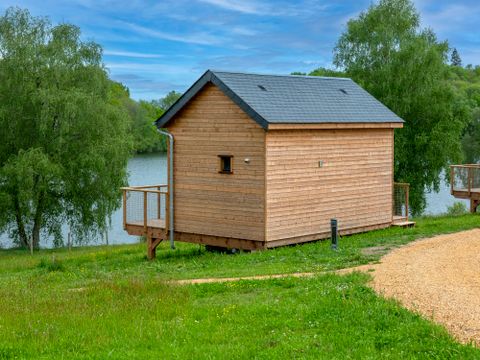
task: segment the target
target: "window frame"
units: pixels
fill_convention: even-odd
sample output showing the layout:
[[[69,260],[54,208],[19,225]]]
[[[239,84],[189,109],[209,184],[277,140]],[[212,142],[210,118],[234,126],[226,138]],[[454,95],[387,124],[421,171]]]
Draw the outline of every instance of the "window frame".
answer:
[[[222,155],[218,155],[219,161],[219,169],[218,173],[223,174],[232,174],[234,173],[233,168],[233,160],[234,156],[232,155],[224,154],[220,154]],[[230,162],[230,170],[228,171],[224,170],[225,166],[224,167],[225,163],[224,161],[228,158]]]

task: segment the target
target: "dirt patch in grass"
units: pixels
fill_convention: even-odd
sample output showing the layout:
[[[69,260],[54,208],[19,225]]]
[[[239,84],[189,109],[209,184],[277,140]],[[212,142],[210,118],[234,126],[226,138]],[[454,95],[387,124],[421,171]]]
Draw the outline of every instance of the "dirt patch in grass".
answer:
[[[416,311],[446,327],[450,333],[463,343],[473,343],[480,347],[480,228],[466,231],[419,240],[403,247],[395,249],[383,257],[379,264],[365,265],[351,269],[343,270],[339,273],[346,273],[354,271],[370,271],[372,276],[371,286],[380,294],[388,298],[394,298],[411,310]]]
[[[368,256],[377,255],[381,255],[385,254],[391,250],[391,247],[389,246],[372,246],[374,247],[369,247],[361,249],[362,256],[363,255]]]
[[[264,275],[237,277],[213,278],[183,279],[185,280],[173,280],[168,283],[181,285],[190,284],[220,283],[227,282],[246,280],[264,280],[284,278],[291,277],[299,278],[300,277],[312,277],[318,274],[313,272],[309,272],[307,273],[296,273],[282,274]]]

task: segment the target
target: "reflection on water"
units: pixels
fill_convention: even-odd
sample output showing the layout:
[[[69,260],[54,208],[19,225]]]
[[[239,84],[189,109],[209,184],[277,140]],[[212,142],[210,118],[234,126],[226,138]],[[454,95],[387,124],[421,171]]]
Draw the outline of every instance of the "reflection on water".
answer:
[[[128,164],[129,180],[129,185],[153,185],[167,182],[167,160],[165,154],[152,154],[138,155],[131,159]],[[459,200],[450,195],[450,187],[442,180],[440,191],[437,193],[431,192],[426,194],[427,206],[425,213],[431,215],[446,213],[447,207],[458,201],[462,201],[469,207],[468,200]],[[122,209],[118,209],[112,216],[112,222],[108,234],[109,242],[112,244],[133,243],[137,241],[137,237],[128,235],[123,229]],[[12,245],[11,241],[5,234],[0,236],[0,246],[5,248]],[[50,241],[44,241],[41,246],[46,247],[52,246]],[[63,230],[65,240],[68,232],[67,226]],[[102,243],[104,239],[97,239],[97,243]]]
[[[454,202],[461,202],[465,204],[467,209],[469,209],[470,205],[468,200],[454,198],[450,193],[450,185],[444,181],[444,176],[442,173],[441,178],[440,190],[438,193],[434,192],[427,192],[426,195],[427,206],[425,211],[425,215],[435,215],[439,214],[446,213],[449,206],[453,205]]]

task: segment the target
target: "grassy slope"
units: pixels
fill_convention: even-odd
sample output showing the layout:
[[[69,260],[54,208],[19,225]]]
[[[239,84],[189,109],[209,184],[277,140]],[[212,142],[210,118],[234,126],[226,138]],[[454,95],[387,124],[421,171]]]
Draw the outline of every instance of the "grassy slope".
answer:
[[[367,276],[356,274],[347,276],[325,275],[309,279],[290,279],[182,286],[166,285],[164,279],[210,276],[228,276],[336,269],[376,260],[375,256],[363,256],[360,251],[364,247],[381,245],[394,246],[420,237],[478,227],[480,218],[470,215],[461,217],[420,219],[415,229],[389,229],[343,238],[340,251],[332,253],[327,242],[316,243],[264,252],[232,256],[206,253],[194,245],[180,244],[177,251],[161,250],[157,261],[148,263],[144,260],[144,246],[138,245],[103,248],[83,248],[72,251],[44,251],[31,257],[20,251],[0,251],[0,359],[7,358],[147,358],[157,357],[170,358],[329,358],[480,358],[480,350],[455,343],[444,330],[388,301],[376,296],[366,285]]]

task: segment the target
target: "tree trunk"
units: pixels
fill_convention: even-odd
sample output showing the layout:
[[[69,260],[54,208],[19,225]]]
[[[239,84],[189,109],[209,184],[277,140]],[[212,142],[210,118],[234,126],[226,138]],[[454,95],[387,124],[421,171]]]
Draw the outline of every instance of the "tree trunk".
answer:
[[[37,249],[39,248],[40,238],[40,230],[42,225],[43,205],[43,192],[41,192],[38,199],[36,211],[34,219],[34,223],[32,231],[32,236],[33,246],[36,250]]]
[[[14,196],[15,217],[16,219],[17,227],[20,240],[21,246],[27,249],[29,248],[29,243],[25,228],[21,214],[19,202],[17,196]]]
[[[41,225],[40,227],[40,222],[36,223],[38,222],[36,221],[33,228],[32,233],[33,248],[36,249],[40,248],[39,247],[40,239],[40,231]]]

